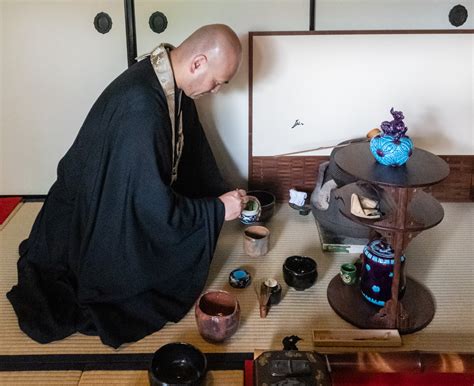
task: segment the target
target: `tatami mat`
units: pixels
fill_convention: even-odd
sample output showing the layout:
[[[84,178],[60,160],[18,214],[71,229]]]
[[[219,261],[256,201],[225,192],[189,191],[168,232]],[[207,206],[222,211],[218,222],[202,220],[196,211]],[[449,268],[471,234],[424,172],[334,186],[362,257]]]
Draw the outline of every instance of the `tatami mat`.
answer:
[[[83,372],[78,386],[95,386],[102,385],[133,386],[144,386],[149,385],[148,375],[147,371],[87,371]]]
[[[9,386],[51,386],[55,385],[62,386],[77,386],[81,378],[81,371],[36,371],[14,372],[7,371],[3,372],[0,372],[0,385]]]
[[[25,203],[0,233],[0,291],[3,295],[0,299],[0,355],[49,354],[151,353],[167,342],[184,341],[195,345],[205,352],[251,352],[255,349],[280,349],[282,337],[295,334],[304,339],[297,345],[301,349],[312,349],[311,330],[315,328],[352,328],[352,326],[337,316],[328,304],[326,290],[329,282],[338,271],[340,264],[356,257],[355,255],[337,255],[322,252],[313,216],[302,216],[285,204],[278,206],[275,215],[267,225],[271,231],[271,249],[266,257],[250,258],[244,254],[242,244],[243,226],[237,221],[226,223],[220,237],[207,284],[207,288],[228,290],[237,296],[241,305],[242,317],[240,328],[230,340],[222,344],[211,344],[204,341],[197,332],[193,309],[179,324],[169,324],[160,331],[135,343],[124,346],[117,350],[103,345],[98,338],[77,334],[63,340],[44,345],[34,342],[20,331],[12,308],[4,295],[16,282],[17,246],[28,234],[42,203]],[[403,345],[400,350],[452,351],[471,352],[474,347],[474,315],[473,298],[474,292],[472,242],[474,223],[474,203],[448,203],[442,205],[445,209],[445,219],[440,225],[417,236],[408,248],[408,274],[428,286],[435,296],[437,307],[435,318],[424,330],[403,337]],[[253,278],[274,277],[285,287],[284,297],[280,304],[272,308],[267,318],[260,319],[257,300],[252,286],[242,290],[231,288],[227,282],[229,272],[238,266],[248,270]],[[319,279],[313,287],[303,292],[287,289],[282,277],[281,266],[286,257],[296,254],[314,257],[318,263]],[[328,352],[337,350],[323,349]]]
[[[105,385],[128,386],[149,386],[148,374],[147,371],[86,371],[82,373],[82,375],[78,386],[96,386]],[[204,386],[243,386],[243,371],[209,371],[206,375]]]
[[[102,371],[31,371],[9,372],[0,372],[0,385],[11,386],[50,386],[54,385],[63,386],[102,386],[106,385],[123,386],[149,386],[148,372],[144,370],[136,371]],[[233,371],[209,371],[206,375],[204,386],[243,386],[243,371]]]

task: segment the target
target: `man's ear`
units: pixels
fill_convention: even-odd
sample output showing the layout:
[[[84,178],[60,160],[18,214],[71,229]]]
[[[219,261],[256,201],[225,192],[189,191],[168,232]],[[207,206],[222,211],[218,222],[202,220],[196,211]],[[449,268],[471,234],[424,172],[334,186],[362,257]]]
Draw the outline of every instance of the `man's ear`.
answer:
[[[205,55],[201,54],[199,54],[194,57],[191,64],[191,73],[193,73],[193,74],[197,71],[199,71],[203,69],[203,65],[204,67],[207,63],[207,58]]]

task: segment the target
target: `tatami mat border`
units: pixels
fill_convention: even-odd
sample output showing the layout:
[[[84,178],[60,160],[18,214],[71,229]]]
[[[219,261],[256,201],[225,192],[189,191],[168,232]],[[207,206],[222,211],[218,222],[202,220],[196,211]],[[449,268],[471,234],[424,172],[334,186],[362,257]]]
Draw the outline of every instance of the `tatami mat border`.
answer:
[[[88,354],[56,355],[4,355],[0,356],[0,371],[33,371],[74,370],[88,371],[95,370],[147,370],[150,364],[153,354],[144,353],[142,354]],[[217,371],[222,370],[244,370],[244,361],[253,359],[253,353],[206,353],[206,357],[208,362],[208,369]]]

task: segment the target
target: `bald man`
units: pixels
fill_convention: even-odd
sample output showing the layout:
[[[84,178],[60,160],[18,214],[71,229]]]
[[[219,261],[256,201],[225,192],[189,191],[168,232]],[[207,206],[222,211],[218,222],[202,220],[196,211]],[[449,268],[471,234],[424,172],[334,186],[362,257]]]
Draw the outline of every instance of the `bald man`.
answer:
[[[221,176],[199,121],[193,99],[208,93],[215,93],[235,75],[241,60],[241,45],[235,33],[226,25],[208,25],[199,29],[176,48],[166,44],[159,45],[151,54],[129,68],[109,85],[94,104],[74,142],[58,165],[57,177],[34,224],[28,239],[21,244],[18,266],[18,283],[7,295],[17,315],[21,329],[34,340],[45,343],[64,338],[76,332],[99,336],[102,342],[113,347],[140,339],[162,328],[168,321],[177,322],[188,312],[203,289],[218,236],[224,221],[237,219],[247,199],[245,191],[228,189]]]

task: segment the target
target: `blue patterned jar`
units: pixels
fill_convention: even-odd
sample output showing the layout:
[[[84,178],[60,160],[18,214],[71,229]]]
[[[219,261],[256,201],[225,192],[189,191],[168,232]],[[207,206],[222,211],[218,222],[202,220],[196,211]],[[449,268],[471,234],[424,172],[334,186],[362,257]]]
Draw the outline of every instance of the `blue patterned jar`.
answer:
[[[392,284],[395,259],[394,258],[394,252],[391,246],[383,239],[378,239],[370,242],[364,247],[363,254],[363,261],[360,285],[361,291],[364,298],[375,305],[383,307],[386,301],[391,298],[391,288]],[[406,283],[405,269],[405,262],[406,258],[403,254],[401,257],[401,265],[399,289],[399,299],[404,295]]]
[[[383,165],[396,167],[404,165],[412,154],[413,150],[413,141],[407,136],[405,134],[408,129],[403,121],[405,117],[401,111],[395,111],[393,106],[390,111],[393,118],[391,121],[385,121],[381,123],[381,127],[382,133],[372,138],[370,142],[370,150],[377,161]]]
[[[370,149],[375,159],[383,165],[396,167],[404,165],[412,154],[413,148],[413,142],[407,135],[398,136],[386,134],[383,133],[372,138],[370,142]]]

